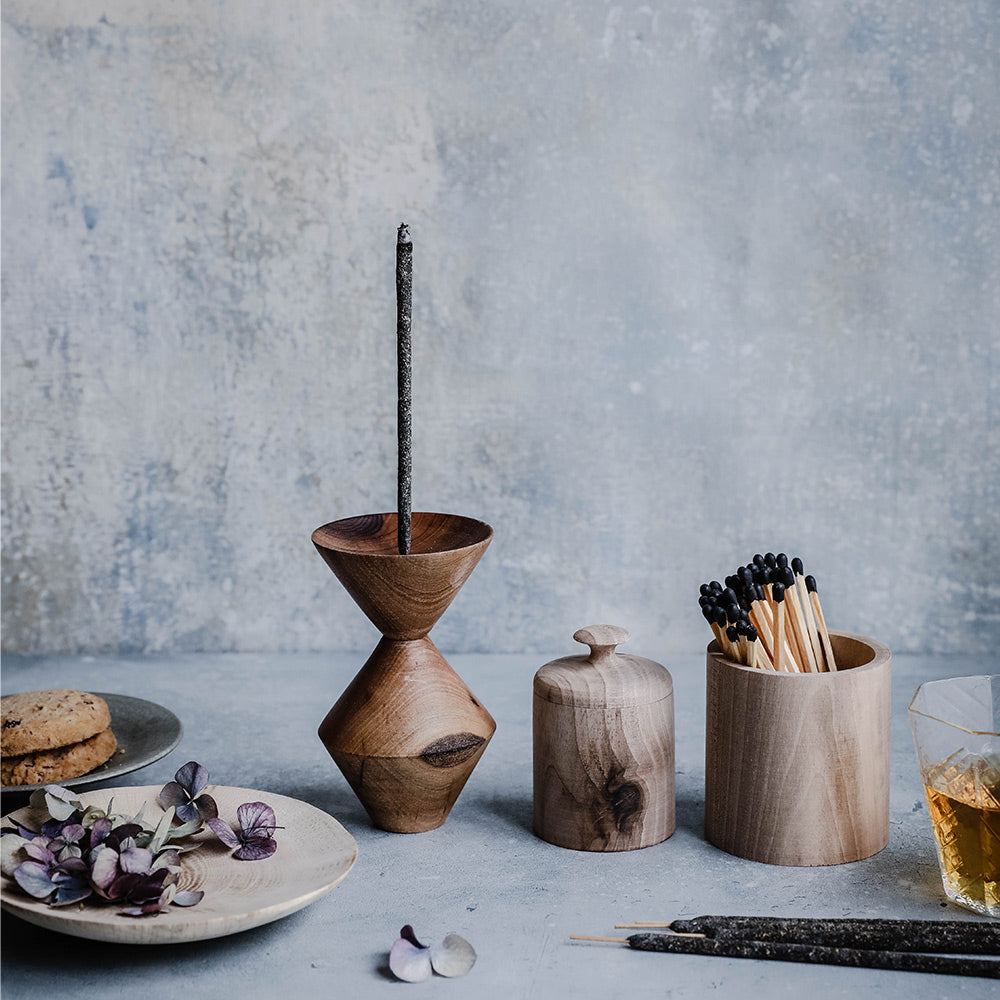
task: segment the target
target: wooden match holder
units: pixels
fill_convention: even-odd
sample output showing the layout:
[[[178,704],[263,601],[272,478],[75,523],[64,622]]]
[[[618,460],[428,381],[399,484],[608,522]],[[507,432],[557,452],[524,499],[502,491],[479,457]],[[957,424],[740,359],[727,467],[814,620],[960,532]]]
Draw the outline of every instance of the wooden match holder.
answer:
[[[674,722],[672,678],[666,669],[649,659],[616,653],[615,646],[629,639],[627,630],[604,624],[579,630],[573,638],[590,646],[590,655],[568,656],[543,665],[535,675],[533,705],[534,834],[562,848],[599,852],[624,851],[647,847],[667,839],[675,830]]]
[[[408,555],[398,554],[396,513],[365,515],[332,522],[315,530],[311,539],[340,582],[384,637],[319,727],[319,737],[378,828],[408,833],[432,830],[444,822],[495,730],[494,720],[434,646],[427,634],[463,586],[492,539],[492,528],[483,522],[455,515],[415,512],[411,518],[411,547]]]
[[[729,854],[755,861],[790,866],[830,865],[865,859],[886,847],[889,835],[890,650],[873,639],[846,633],[829,632],[838,670],[818,673],[782,673],[744,666],[725,658],[715,641],[709,645],[707,655],[706,793],[706,839]]]

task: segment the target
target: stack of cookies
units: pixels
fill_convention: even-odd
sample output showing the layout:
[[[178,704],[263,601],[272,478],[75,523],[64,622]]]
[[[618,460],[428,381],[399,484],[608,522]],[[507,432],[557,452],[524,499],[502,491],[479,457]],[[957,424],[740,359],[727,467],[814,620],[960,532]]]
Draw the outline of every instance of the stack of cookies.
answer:
[[[60,689],[9,695],[0,699],[2,710],[2,762],[0,766],[3,786],[56,783],[84,775],[109,759],[116,750],[116,739],[110,728],[110,713],[106,702],[96,695],[76,690]]]

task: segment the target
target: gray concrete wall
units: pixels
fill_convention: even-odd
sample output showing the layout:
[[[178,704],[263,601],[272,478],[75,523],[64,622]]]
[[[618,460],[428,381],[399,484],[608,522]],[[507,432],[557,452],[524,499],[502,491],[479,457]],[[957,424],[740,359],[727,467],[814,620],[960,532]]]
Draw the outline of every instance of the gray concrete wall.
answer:
[[[877,636],[896,650],[994,651],[1000,639],[998,398],[1000,290],[1000,7],[992,0],[703,0],[699,3],[505,2],[5,0],[3,7],[3,643],[16,652],[368,649],[375,633],[310,547],[310,531],[326,520],[395,506],[394,228],[405,219],[414,233],[414,508],[468,513],[495,526],[495,543],[433,635],[443,650],[569,652],[575,627],[604,620],[631,628],[637,653],[695,649],[711,637],[696,608],[697,585],[768,549],[800,555],[818,579],[830,625]]]

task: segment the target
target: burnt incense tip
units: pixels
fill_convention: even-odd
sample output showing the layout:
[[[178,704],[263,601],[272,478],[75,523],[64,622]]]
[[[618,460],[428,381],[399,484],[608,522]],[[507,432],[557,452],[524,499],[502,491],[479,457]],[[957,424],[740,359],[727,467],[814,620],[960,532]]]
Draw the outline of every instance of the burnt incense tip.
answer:
[[[772,594],[773,600],[777,603],[783,602],[785,595],[785,585],[779,581],[772,584]]]
[[[802,575],[804,569],[802,560],[798,557],[794,557],[791,561],[791,565],[793,572],[797,575]]]
[[[408,225],[406,223],[402,223],[398,228],[397,237],[397,243],[401,245],[411,243],[411,239]]]
[[[817,590],[816,581],[814,576],[809,575],[805,577],[805,582],[808,592],[816,592]]]

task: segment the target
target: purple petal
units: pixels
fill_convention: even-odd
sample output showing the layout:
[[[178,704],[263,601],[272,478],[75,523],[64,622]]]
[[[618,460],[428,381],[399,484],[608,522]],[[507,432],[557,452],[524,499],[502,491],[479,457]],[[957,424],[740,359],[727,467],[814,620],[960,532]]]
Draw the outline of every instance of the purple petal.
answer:
[[[70,823],[65,826],[62,831],[62,838],[68,843],[77,843],[85,836],[87,831],[83,825],[78,823]]]
[[[162,873],[155,873],[151,875],[131,874],[124,874],[115,879],[106,895],[110,899],[142,905],[159,899],[163,889],[163,879],[167,873],[164,869]]]
[[[241,842],[232,829],[224,820],[218,818],[208,819],[208,825],[211,829],[222,842],[232,848],[240,847]]]
[[[261,860],[271,856],[275,852],[277,845],[274,839],[255,837],[246,840],[242,846],[234,852],[233,859],[244,861]]]
[[[32,860],[48,865],[54,864],[56,860],[55,856],[48,847],[45,842],[48,838],[36,838],[24,845],[24,851]]]
[[[190,802],[176,806],[175,816],[183,823],[188,823],[200,818],[200,813],[198,807],[195,803]]]
[[[158,797],[158,803],[165,811],[172,806],[179,808],[189,803],[189,796],[185,790],[177,781],[172,781],[163,786]]]
[[[275,814],[271,807],[262,802],[249,802],[240,806],[237,811],[237,817],[245,838],[260,836],[271,837],[276,827]]]
[[[208,784],[209,774],[206,768],[194,761],[190,761],[176,772],[175,779],[189,794],[191,798],[195,798]]]
[[[89,870],[87,865],[81,857],[75,856],[61,860],[56,869],[56,871],[68,874],[76,874],[87,873]]]
[[[51,905],[56,906],[64,906],[85,900],[93,894],[90,886],[76,878],[58,887]]]
[[[131,823],[123,823],[110,831],[104,842],[108,847],[112,847],[117,850],[129,845],[125,842],[132,840],[142,832],[142,828],[139,824]]]
[[[428,950],[421,947],[416,947],[408,940],[401,937],[392,946],[389,957],[389,968],[398,979],[408,982],[421,982],[426,980],[431,976],[432,968]]]
[[[108,817],[102,817],[95,821],[91,829],[91,849],[102,843],[106,838],[112,829],[112,820]]]
[[[119,856],[119,865],[123,873],[138,874],[145,874],[149,872],[153,859],[152,852],[146,848],[140,848],[133,845],[123,850]]]
[[[101,847],[91,858],[91,882],[95,887],[103,892],[107,892],[114,880],[119,875],[118,862],[118,852],[111,848]]]
[[[197,812],[205,820],[218,817],[218,807],[213,797],[207,793],[197,797],[193,803],[197,808]]]
[[[412,925],[406,924],[400,931],[400,938],[408,941],[416,947],[419,948],[426,948],[416,937]]]
[[[14,871],[14,879],[23,890],[35,898],[44,899],[52,893],[55,887],[45,866],[35,861],[25,861]]]

